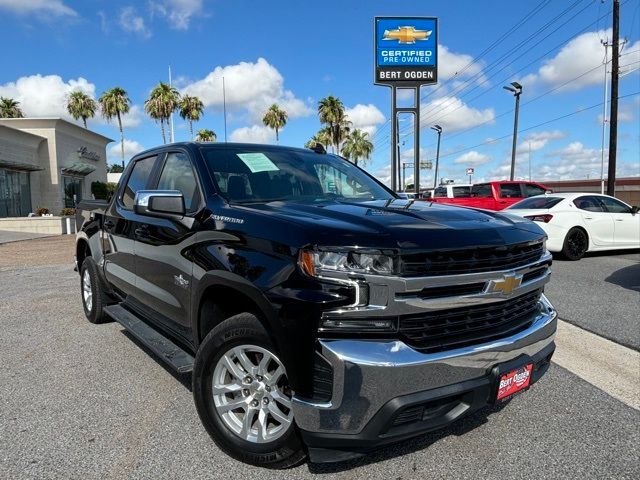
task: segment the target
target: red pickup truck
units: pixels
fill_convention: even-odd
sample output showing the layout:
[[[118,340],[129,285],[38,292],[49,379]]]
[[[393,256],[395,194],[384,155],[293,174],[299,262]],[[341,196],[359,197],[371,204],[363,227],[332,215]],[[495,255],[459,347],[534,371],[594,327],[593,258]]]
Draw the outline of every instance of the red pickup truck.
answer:
[[[479,208],[490,210],[502,210],[523,199],[537,195],[543,194],[551,190],[544,185],[534,182],[512,181],[498,181],[478,184],[472,186],[469,196],[464,196],[452,198],[442,197],[435,197],[428,200],[433,202],[442,203]]]

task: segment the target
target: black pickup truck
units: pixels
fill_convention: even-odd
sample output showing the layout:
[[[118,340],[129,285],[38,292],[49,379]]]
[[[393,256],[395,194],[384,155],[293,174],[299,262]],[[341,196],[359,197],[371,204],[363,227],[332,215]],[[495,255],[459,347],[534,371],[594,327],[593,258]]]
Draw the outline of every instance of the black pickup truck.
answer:
[[[546,372],[555,347],[556,313],[543,294],[551,262],[543,231],[531,221],[504,214],[402,199],[355,165],[320,148],[312,150],[260,145],[177,143],[142,152],[131,160],[110,202],[86,201],[79,203],[76,263],[80,274],[82,299],[87,319],[96,324],[113,318],[177,372],[191,372],[195,405],[204,426],[218,446],[233,457],[249,463],[275,468],[293,466],[308,457],[315,462],[338,461],[444,426],[480,408],[505,400],[527,389]]]

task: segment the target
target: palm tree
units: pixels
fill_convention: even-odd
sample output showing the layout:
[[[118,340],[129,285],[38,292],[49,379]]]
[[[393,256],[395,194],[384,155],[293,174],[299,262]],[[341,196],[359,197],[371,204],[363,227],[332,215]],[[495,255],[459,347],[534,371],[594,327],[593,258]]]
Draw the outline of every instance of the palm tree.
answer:
[[[319,144],[323,145],[326,149],[332,142],[331,131],[330,133],[329,127],[323,127],[308,141],[305,144],[305,148],[312,148],[314,145]]]
[[[374,147],[372,143],[369,139],[369,134],[359,129],[355,129],[345,139],[343,148],[343,152],[347,158],[352,159],[356,166],[358,164],[358,160],[363,158],[363,164],[369,159]]]
[[[130,100],[126,91],[120,87],[114,87],[102,93],[98,100],[104,118],[109,122],[114,116],[117,117],[121,140],[121,151],[122,167],[124,167],[124,140],[122,122],[122,115],[128,113],[130,108]]]
[[[215,142],[217,138],[217,137],[216,133],[212,130],[206,129],[200,129],[198,132],[195,140],[198,142]]]
[[[13,100],[15,99],[4,97],[0,97],[0,118],[23,118],[24,114],[19,106],[20,102]]]
[[[162,82],[160,82],[151,92],[148,99],[144,101],[145,109],[152,119],[160,122],[162,137],[165,144],[166,138],[164,124],[168,122],[171,115],[178,107],[180,99],[179,92],[174,88]]]
[[[268,127],[274,129],[276,134],[276,141],[279,142],[279,130],[287,124],[288,114],[283,110],[279,108],[277,104],[272,104],[269,108],[265,113],[263,119],[263,124]]]
[[[335,152],[340,154],[340,146],[350,129],[351,123],[346,116],[344,106],[342,102],[339,98],[329,95],[318,102],[318,113],[320,122],[327,125],[331,133],[332,144]]]
[[[200,99],[194,96],[184,95],[181,99],[179,105],[179,113],[182,118],[188,120],[192,141],[194,137],[193,132],[193,121],[199,121],[204,111],[204,104]]]
[[[94,118],[98,106],[95,100],[80,90],[77,90],[70,93],[67,102],[67,110],[69,113],[75,120],[82,119],[85,128],[87,128],[87,118]]]

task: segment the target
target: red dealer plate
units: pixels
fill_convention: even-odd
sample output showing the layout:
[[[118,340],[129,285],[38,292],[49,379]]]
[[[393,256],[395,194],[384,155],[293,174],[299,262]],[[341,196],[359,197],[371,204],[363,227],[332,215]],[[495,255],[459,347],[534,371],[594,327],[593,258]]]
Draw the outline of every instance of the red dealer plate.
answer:
[[[531,375],[533,368],[533,364],[527,364],[527,365],[500,376],[497,395],[497,400],[504,399],[528,387],[530,383]]]

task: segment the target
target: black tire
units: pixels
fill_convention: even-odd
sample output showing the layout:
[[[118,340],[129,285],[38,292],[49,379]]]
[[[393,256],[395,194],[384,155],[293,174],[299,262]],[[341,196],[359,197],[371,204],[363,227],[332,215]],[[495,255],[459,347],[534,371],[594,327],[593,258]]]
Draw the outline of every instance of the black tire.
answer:
[[[212,329],[201,344],[195,359],[193,374],[193,393],[195,405],[202,422],[216,445],[228,455],[243,462],[258,466],[275,469],[289,468],[300,464],[306,459],[306,453],[295,424],[292,422],[287,430],[277,439],[264,443],[255,443],[240,437],[226,425],[215,406],[212,386],[214,373],[218,361],[231,349],[243,345],[254,345],[265,349],[277,356],[277,353],[265,329],[255,315],[248,313],[242,313],[231,317]]]
[[[104,308],[108,303],[108,298],[105,292],[105,289],[98,272],[98,268],[92,257],[86,257],[81,265],[80,274],[80,285],[82,302],[85,315],[90,323],[99,324],[111,321],[110,317],[105,314]],[[85,279],[89,281],[91,290],[91,302],[88,302],[85,293]]]
[[[570,229],[565,238],[562,251],[563,257],[569,260],[574,261],[581,259],[588,249],[589,241],[587,234],[583,229],[576,227]]]

